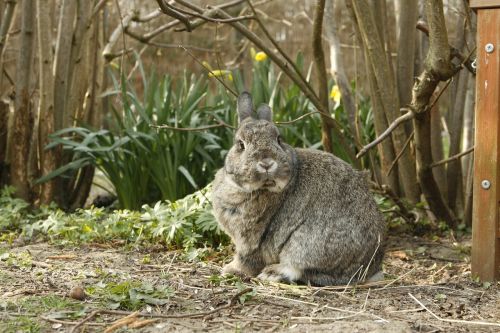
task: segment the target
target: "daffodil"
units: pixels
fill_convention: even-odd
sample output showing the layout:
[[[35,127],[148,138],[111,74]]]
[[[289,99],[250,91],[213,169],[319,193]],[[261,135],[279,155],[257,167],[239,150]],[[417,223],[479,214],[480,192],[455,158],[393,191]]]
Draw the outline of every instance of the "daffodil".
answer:
[[[261,51],[262,52],[257,52],[255,55],[254,59],[259,62],[263,61],[267,59],[267,54]]]
[[[330,98],[334,100],[335,103],[340,103],[341,97],[341,93],[338,86],[336,85],[334,85],[331,90],[330,94]]]
[[[228,70],[212,70],[208,73],[208,77],[210,78],[217,77],[227,77],[228,80],[233,81],[233,79],[232,72]]]

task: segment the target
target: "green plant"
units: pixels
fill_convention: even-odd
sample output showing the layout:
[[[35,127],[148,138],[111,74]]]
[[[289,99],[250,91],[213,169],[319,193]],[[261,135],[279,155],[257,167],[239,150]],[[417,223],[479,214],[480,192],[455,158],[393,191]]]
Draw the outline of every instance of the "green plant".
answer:
[[[99,168],[109,179],[115,188],[120,206],[127,209],[139,209],[143,203],[150,203],[160,200],[176,200],[206,185],[222,162],[222,156],[218,153],[221,149],[218,138],[215,134],[202,131],[181,131],[170,129],[154,129],[152,125],[166,125],[172,127],[198,127],[210,121],[212,116],[220,110],[204,107],[202,103],[206,97],[207,83],[204,78],[185,73],[175,86],[171,77],[167,76],[158,81],[155,74],[147,76],[140,65],[143,93],[137,93],[133,83],[129,82],[123,77],[119,81],[113,76],[115,90],[107,94],[119,99],[119,107],[113,110],[113,120],[111,128],[106,130],[94,130],[82,127],[66,128],[54,134],[49,149],[59,145],[64,149],[72,152],[73,160],[69,163],[38,180],[42,182],[64,174],[69,171],[73,172],[89,164]]]
[[[153,206],[144,205],[140,211],[118,210],[111,212],[107,212],[102,208],[79,209],[69,214],[61,210],[56,210],[32,223],[26,223],[23,228],[24,235],[29,238],[40,236],[49,238],[52,242],[75,244],[93,242],[107,242],[115,240],[124,240],[130,244],[148,244],[161,242],[168,246],[190,250],[194,248],[209,246],[214,247],[228,243],[228,238],[218,227],[217,223],[211,212],[211,205],[207,197],[210,186],[174,202],[158,202]]]
[[[13,230],[20,227],[22,223],[24,217],[28,212],[29,204],[23,200],[14,197],[15,189],[12,187],[7,186],[0,190],[0,233],[5,233],[6,231]]]
[[[155,286],[147,282],[131,280],[121,282],[110,282],[106,283],[102,281],[95,285],[86,288],[86,293],[92,297],[98,300],[109,309],[113,309],[136,310],[147,304],[152,305],[165,305],[174,292],[170,287],[163,285]]]

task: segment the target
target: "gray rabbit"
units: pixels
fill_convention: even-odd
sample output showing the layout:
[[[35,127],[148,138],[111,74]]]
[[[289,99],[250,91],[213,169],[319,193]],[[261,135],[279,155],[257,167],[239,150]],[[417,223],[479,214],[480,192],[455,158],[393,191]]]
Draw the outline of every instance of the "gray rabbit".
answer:
[[[235,135],[234,144],[227,154],[224,167],[217,172],[213,187],[212,199],[215,215],[221,227],[231,238],[235,245],[236,252],[233,260],[222,269],[224,274],[242,274],[272,281],[308,283],[314,285],[335,285],[353,282],[378,279],[382,278],[381,265],[384,251],[385,222],[368,189],[364,173],[354,170],[351,166],[331,154],[311,149],[296,149],[283,142],[278,129],[272,122],[272,113],[269,106],[263,104],[258,108],[255,120],[251,95],[245,92],[238,97],[237,108],[239,119],[239,127]]]

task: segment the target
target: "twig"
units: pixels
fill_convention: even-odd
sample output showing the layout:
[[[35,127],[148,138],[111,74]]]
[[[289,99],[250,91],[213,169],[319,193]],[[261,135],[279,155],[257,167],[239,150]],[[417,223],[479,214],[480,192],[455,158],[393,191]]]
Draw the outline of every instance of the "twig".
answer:
[[[192,31],[191,23],[189,19],[183,14],[175,9],[175,7],[170,6],[168,3],[163,0],[157,0],[157,2],[162,12],[178,20],[184,24],[188,32]]]
[[[352,318],[364,313],[366,311],[362,310],[352,314],[344,316],[334,317],[290,317],[291,320],[298,320],[317,321],[333,321],[345,319]]]
[[[448,158],[441,160],[437,162],[432,163],[429,167],[432,168],[445,164],[458,159],[461,157],[466,155],[474,151],[475,146],[473,146],[468,149],[460,153],[454,155]]]
[[[98,310],[91,312],[89,315],[77,323],[76,324],[71,330],[70,333],[74,333],[77,332],[78,328],[82,326],[84,324],[94,318],[99,312],[99,310]]]
[[[234,127],[228,124],[224,123],[218,123],[220,124],[209,125],[201,127],[193,128],[187,128],[175,127],[167,125],[150,125],[150,127],[160,129],[168,129],[182,131],[201,131],[214,128],[224,127],[228,127],[234,129]]]
[[[186,48],[182,45],[179,45],[179,48],[182,48],[194,61],[200,65],[218,81],[229,91],[236,97],[238,97],[238,94],[231,88],[222,80],[210,69],[208,68]]]
[[[252,15],[246,15],[235,17],[224,19],[219,19],[207,16],[194,12],[192,12],[167,4],[172,10],[179,12],[183,14],[193,16],[204,20],[207,21],[215,23],[228,23],[242,21],[252,19],[256,18]]]
[[[436,319],[440,321],[452,323],[466,324],[471,325],[476,325],[491,326],[500,327],[500,323],[496,323],[480,321],[468,321],[464,320],[452,319],[442,318],[438,316],[433,312],[429,309],[420,301],[410,293],[407,294],[418,304]]]
[[[392,131],[396,128],[401,124],[409,120],[413,119],[415,115],[413,111],[409,110],[408,112],[401,116],[395,119],[386,130],[382,133],[373,141],[366,145],[360,150],[356,156],[358,159],[363,156],[366,152],[381,142],[392,133]]]
[[[112,326],[107,327],[104,331],[103,333],[110,333],[122,327],[137,321],[138,311],[136,311],[131,313],[125,317],[122,318],[117,320],[110,325]]]
[[[69,321],[65,321],[51,318],[44,316],[40,316],[40,318],[46,321],[60,324],[67,325],[73,325],[77,324],[77,323]],[[86,325],[93,326],[105,326],[108,324],[102,323],[86,323]]]
[[[395,158],[386,174],[387,178],[388,177],[396,165],[398,161],[405,151],[409,145],[414,136],[414,131],[412,131],[412,132],[404,144],[401,150]]]
[[[294,123],[300,120],[313,114],[320,113],[319,111],[312,111],[307,113],[303,115],[302,115],[295,119],[288,121],[280,121],[274,123],[277,125],[285,125]]]
[[[161,43],[149,41],[140,41],[143,43],[147,45],[159,48],[179,48],[179,45],[177,44]],[[190,49],[192,50],[210,53],[218,53],[218,51],[212,49],[199,47],[191,45],[183,45],[186,49]],[[130,34],[127,29],[126,33],[133,38],[135,38],[135,36],[131,35]]]
[[[252,4],[251,0],[246,0],[248,5],[254,14],[257,23],[268,39],[271,43],[276,49],[285,59],[293,68],[297,74],[299,79],[304,83],[304,87],[310,90],[311,94],[317,97],[317,95],[296,64],[280,46],[272,36],[258,15],[254,5]]]
[[[411,273],[415,270],[415,267],[413,268],[407,272],[399,276],[395,279],[391,281],[381,288],[379,289],[381,290],[385,289],[391,285],[405,277]]]

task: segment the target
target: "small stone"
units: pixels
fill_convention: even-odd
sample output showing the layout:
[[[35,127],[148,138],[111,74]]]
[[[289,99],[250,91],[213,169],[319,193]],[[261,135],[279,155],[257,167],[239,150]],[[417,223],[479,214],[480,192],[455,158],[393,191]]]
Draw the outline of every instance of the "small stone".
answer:
[[[83,288],[79,286],[75,286],[77,287],[73,287],[69,293],[69,297],[78,300],[83,300],[87,297]]]

